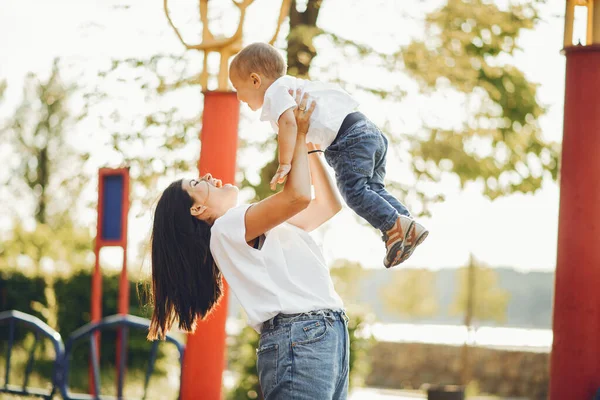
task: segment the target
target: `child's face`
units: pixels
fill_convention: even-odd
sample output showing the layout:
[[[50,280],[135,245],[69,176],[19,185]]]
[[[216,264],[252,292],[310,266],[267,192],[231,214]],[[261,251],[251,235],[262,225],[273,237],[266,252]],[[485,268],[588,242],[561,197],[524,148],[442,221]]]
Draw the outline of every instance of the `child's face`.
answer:
[[[263,106],[264,98],[264,86],[260,75],[253,73],[248,77],[246,78],[239,77],[236,73],[230,73],[230,80],[237,93],[238,100],[245,103],[254,111],[258,110]]]

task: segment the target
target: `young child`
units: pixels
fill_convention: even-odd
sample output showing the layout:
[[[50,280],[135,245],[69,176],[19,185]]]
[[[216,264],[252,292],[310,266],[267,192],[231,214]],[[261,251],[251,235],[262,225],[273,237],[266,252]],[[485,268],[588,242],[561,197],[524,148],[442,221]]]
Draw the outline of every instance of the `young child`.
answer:
[[[363,114],[354,110],[359,105],[352,97],[338,86],[286,76],[287,66],[281,54],[272,46],[262,43],[254,43],[244,48],[232,61],[228,75],[237,93],[238,99],[255,111],[262,108],[261,120],[270,122],[278,134],[279,154],[279,167],[271,183],[273,190],[277,183],[282,183],[289,172],[297,133],[293,111],[297,106],[293,93],[306,93],[318,104],[312,115],[307,141],[319,145],[324,151],[326,160],[335,172],[338,187],[348,206],[377,229],[382,231],[386,247],[385,267],[389,268],[404,262],[425,239],[429,233],[423,226],[412,219],[406,207],[386,191],[384,184],[385,170],[388,141],[379,129]],[[301,112],[308,106],[304,102],[299,105]]]

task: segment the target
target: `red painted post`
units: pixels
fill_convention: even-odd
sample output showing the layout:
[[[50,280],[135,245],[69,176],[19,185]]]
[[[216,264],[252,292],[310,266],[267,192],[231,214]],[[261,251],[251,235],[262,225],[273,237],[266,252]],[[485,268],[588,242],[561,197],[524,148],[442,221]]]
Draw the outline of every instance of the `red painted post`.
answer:
[[[572,23],[574,3],[568,1],[565,33],[566,75],[564,117],[564,127],[560,181],[560,200],[557,265],[556,269],[553,320],[553,343],[551,357],[550,384],[550,400],[581,399],[591,399],[600,387],[600,289],[600,247],[597,242],[600,237],[600,158],[598,154],[600,147],[600,48],[598,39],[600,35],[600,13],[596,13],[592,28],[588,26],[588,40],[585,46],[572,46]],[[595,7],[589,7],[591,12],[600,10],[600,0],[594,0]]]
[[[598,154],[600,147],[600,46],[582,46],[567,49],[564,126],[560,183],[560,202],[557,265],[556,269],[553,320],[553,344],[551,358],[551,375],[550,392],[552,400],[575,399],[591,399],[593,394],[600,388],[600,288],[600,247],[598,243],[600,236],[600,158]]]
[[[98,175],[98,194],[97,217],[97,231],[94,248],[95,256],[95,262],[94,271],[92,276],[91,309],[91,322],[97,322],[101,320],[102,316],[102,279],[100,267],[100,258],[99,253],[102,246],[102,223],[104,216],[104,209],[103,204],[104,198],[103,173],[101,168]],[[88,374],[89,376],[88,384],[89,388],[89,393],[93,396],[100,395],[95,392],[94,383],[94,375],[92,367],[91,356]],[[94,335],[96,349],[98,356],[100,353],[100,332],[96,332]]]
[[[118,314],[127,315],[129,311],[129,285],[127,271],[127,253],[128,217],[128,213],[130,202],[129,193],[130,185],[129,170],[122,174],[123,178],[122,211],[121,222],[121,246],[123,250],[122,266],[119,283],[118,302]],[[121,359],[120,352],[124,329],[120,329],[117,333],[116,348],[116,361],[117,393],[118,397],[122,397],[122,392],[124,385],[127,367],[127,350],[123,355],[124,359],[123,361],[124,369],[121,373]],[[127,347],[127,342],[125,342],[125,350]],[[127,336],[124,340],[127,341]]]
[[[99,168],[98,181],[97,231],[94,248],[95,252],[95,265],[92,277],[91,310],[91,322],[99,322],[102,318],[102,277],[99,256],[101,248],[109,246],[117,246],[123,248],[123,265],[120,277],[119,288],[118,310],[119,314],[127,314],[129,310],[129,284],[127,278],[126,260],[127,254],[127,224],[129,205],[129,168],[112,169],[108,168]],[[120,186],[111,186],[112,190],[120,191],[121,197],[117,199],[112,196],[109,189],[109,197],[112,203],[109,207],[119,207],[121,224],[117,228],[112,224],[106,233],[104,229],[105,217],[115,219],[115,215],[105,216],[105,182],[112,177],[121,177]],[[117,376],[119,378],[120,366],[120,358],[119,353],[121,336],[119,331],[117,335],[117,352],[116,356]],[[89,393],[95,396],[93,371],[90,364],[89,373]],[[98,355],[100,356],[100,333],[96,332],[94,336]],[[117,391],[119,391],[119,382],[117,382]]]
[[[121,230],[122,234],[120,246],[122,247],[123,251],[122,269],[120,277],[118,310],[119,314],[126,315],[129,311],[129,283],[127,277],[127,247],[128,239],[127,241],[128,227],[128,214],[130,203],[129,193],[130,189],[130,180],[128,168],[125,174],[123,172],[123,190],[122,203]]]
[[[92,277],[91,313],[91,322],[97,322],[101,320],[102,316],[102,280],[99,261],[99,253],[100,247],[98,244],[98,239],[97,237],[95,247],[95,262],[94,271]],[[90,356],[90,362],[88,374],[89,378],[88,380],[89,392],[92,396],[96,396],[94,385],[94,376]],[[97,350],[97,354],[100,354],[100,332],[95,332],[94,337],[95,345]],[[100,221],[100,214],[97,219]]]
[[[222,376],[225,365],[225,343],[226,339],[225,324],[227,315],[228,289],[224,281],[225,293],[220,303],[207,320],[199,323],[194,334],[188,335],[186,350],[183,367],[182,386],[181,390],[182,400],[191,400],[201,398],[205,400],[222,400]],[[234,92],[204,92],[204,101],[203,124],[201,135],[201,151],[199,163],[199,170],[201,175],[209,172],[224,183],[235,183],[237,145],[239,114],[239,103]]]

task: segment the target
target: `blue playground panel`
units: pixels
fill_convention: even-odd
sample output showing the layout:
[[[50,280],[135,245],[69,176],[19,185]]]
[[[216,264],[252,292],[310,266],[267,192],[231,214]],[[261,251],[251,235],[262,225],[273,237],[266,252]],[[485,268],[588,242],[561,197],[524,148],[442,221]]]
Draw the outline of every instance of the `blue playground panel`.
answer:
[[[122,233],[121,229],[122,225],[123,203],[123,197],[124,183],[122,175],[110,175],[104,177],[102,182],[104,199],[102,206],[102,239],[106,241],[118,241],[122,239]]]

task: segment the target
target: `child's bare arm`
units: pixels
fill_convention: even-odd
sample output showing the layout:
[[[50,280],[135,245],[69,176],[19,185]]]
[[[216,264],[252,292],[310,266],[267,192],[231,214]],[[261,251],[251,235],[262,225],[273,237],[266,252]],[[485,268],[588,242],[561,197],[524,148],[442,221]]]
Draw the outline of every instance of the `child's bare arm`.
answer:
[[[291,168],[291,163],[293,156],[294,149],[297,136],[297,126],[293,110],[291,107],[281,115],[278,122],[279,126],[278,142],[279,146],[279,167],[276,174],[271,181],[271,189],[275,189],[277,183],[283,183],[285,177],[289,172]]]
[[[279,146],[279,164],[291,164],[297,135],[297,127],[293,109],[290,108],[282,114],[279,120],[279,132],[278,136]]]

